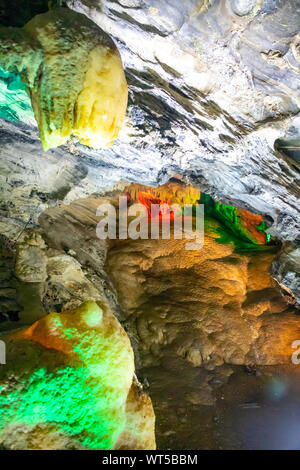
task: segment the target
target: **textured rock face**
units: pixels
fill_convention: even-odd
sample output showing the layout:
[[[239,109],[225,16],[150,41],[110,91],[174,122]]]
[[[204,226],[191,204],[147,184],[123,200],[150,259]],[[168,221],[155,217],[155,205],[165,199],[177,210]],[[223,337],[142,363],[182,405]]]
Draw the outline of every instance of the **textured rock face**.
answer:
[[[300,285],[299,281],[300,275],[300,249],[298,243],[285,243],[281,251],[275,261],[272,267],[272,272],[273,276],[277,279],[280,285],[290,293],[294,295],[299,306],[300,302]]]
[[[130,90],[130,97],[128,113],[129,124],[112,151],[90,152],[80,146],[75,152],[85,157],[81,162],[85,169],[85,183],[82,188],[77,180],[71,184],[78,196],[85,194],[87,185],[92,190],[110,187],[119,180],[124,178],[146,184],[162,183],[171,175],[178,172],[197,186],[219,199],[262,213],[273,223],[272,232],[286,239],[294,239],[298,229],[298,213],[296,201],[298,196],[298,174],[291,162],[273,149],[275,140],[283,136],[299,110],[298,95],[299,84],[297,54],[298,2],[294,0],[283,2],[262,1],[248,16],[238,16],[232,10],[232,2],[222,0],[211,2],[191,1],[178,4],[176,0],[149,8],[143,3],[69,1],[69,6],[83,12],[117,40],[125,67]],[[15,146],[22,139],[22,155],[40,154],[40,147],[33,131],[28,128],[25,134],[17,128],[10,129],[4,123],[3,140],[8,139],[12,132],[16,133]],[[51,168],[53,156],[43,155],[44,172]],[[26,166],[25,173],[33,171],[35,184],[44,185],[37,171]],[[66,147],[63,152],[66,167],[74,157]],[[4,162],[8,151],[6,144],[2,149]]]
[[[57,242],[58,249],[50,248],[38,232],[28,230],[20,236],[17,246],[10,245],[8,240],[1,240],[0,251],[0,331],[15,330],[10,333],[2,333],[1,340],[5,346],[6,362],[0,370],[0,447],[6,449],[155,449],[154,424],[154,414],[150,398],[143,391],[134,374],[134,359],[129,339],[111,310],[109,296],[104,292],[105,280],[95,272],[88,275],[88,256],[82,258],[85,268],[74,258],[75,251],[69,250],[67,254]],[[94,251],[93,258],[100,274],[104,261],[105,247],[98,247],[98,260]],[[70,242],[72,242],[72,223],[68,231],[63,224],[61,233],[56,233],[58,242],[63,233],[70,233]],[[73,236],[80,244],[80,239],[73,228]],[[85,228],[82,212],[81,227]],[[68,241],[60,240],[66,248]],[[86,215],[94,213],[90,207]],[[77,204],[77,217],[79,208],[84,204]]]
[[[203,204],[205,215],[220,221],[229,230],[231,234],[236,236],[236,242],[239,238],[243,242],[245,242],[263,245],[269,242],[271,238],[265,231],[267,227],[261,215],[255,215],[248,211],[214,201],[210,196],[190,186],[186,185],[174,177],[173,180],[157,188],[139,185],[131,185],[125,188],[124,191],[131,203],[135,203],[139,202],[147,207],[149,216],[151,219],[151,204],[166,205],[170,206],[175,205],[179,205],[182,209],[184,205],[192,205]]]
[[[1,41],[0,62],[3,67],[13,72],[18,71],[30,90],[32,105],[37,122],[42,143],[45,150],[58,146],[66,142],[71,135],[76,135],[81,143],[96,148],[110,146],[117,137],[127,107],[127,86],[119,53],[109,37],[84,16],[67,9],[56,9],[35,17],[21,29],[1,28]]]
[[[0,325],[4,323],[10,323],[14,326],[19,317],[19,313],[22,309],[22,307],[19,303],[17,297],[17,289],[16,280],[14,277],[14,259],[13,254],[10,248],[1,237],[0,240],[0,299],[1,297],[0,306]]]
[[[159,448],[188,449],[293,448],[293,443],[274,436],[274,425],[282,415],[287,421],[290,414],[289,404],[293,402],[298,406],[299,384],[297,366],[292,366],[293,343],[300,335],[298,311],[288,303],[269,273],[276,251],[237,252],[231,244],[221,244],[215,234],[218,230],[219,223],[206,220],[205,246],[198,252],[187,252],[184,243],[178,240],[141,240],[133,242],[129,240],[120,242],[108,252],[107,269],[116,289],[121,308],[126,316],[126,329],[136,342],[139,375],[148,386],[157,418],[156,435]],[[261,430],[258,437],[249,439],[256,427]]]
[[[1,186],[4,201],[1,208],[0,225],[2,232],[11,237],[27,222],[35,224],[41,211],[49,205],[61,200],[68,202],[96,191],[110,189],[121,180],[154,185],[162,184],[176,173],[181,174],[184,180],[221,201],[262,214],[271,226],[270,233],[283,240],[295,241],[299,232],[299,167],[294,148],[299,131],[299,55],[298,50],[299,4],[297,0],[232,1],[226,0],[177,2],[152,2],[151,7],[144,2],[69,0],[68,6],[90,18],[116,41],[122,57],[129,87],[129,104],[126,123],[119,138],[110,150],[96,151],[77,144],[74,140],[53,152],[43,154],[36,129],[28,125],[1,120],[1,164],[3,171]],[[13,119],[21,116],[16,103],[24,98],[16,96]],[[3,77],[4,96],[7,96],[7,78]],[[10,116],[4,105],[1,116]],[[33,58],[40,59],[35,51]]]
[[[180,172],[191,183],[214,196],[269,216],[274,223],[273,232],[285,238],[293,238],[299,229],[296,200],[299,195],[297,187],[298,175],[291,165],[274,150],[273,145],[278,135],[283,133],[299,110],[299,65],[295,48],[299,26],[299,2],[257,2],[249,14],[240,17],[234,11],[248,9],[251,2],[203,1],[156,3],[150,7],[140,2],[133,5],[122,2],[98,2],[71,0],[68,4],[87,15],[119,41],[131,93],[129,110],[134,127],[138,129],[130,140],[142,153],[153,148],[153,140],[163,159],[151,159],[152,164],[141,183],[147,183],[155,170],[161,183],[164,177]],[[283,173],[289,180],[288,187],[282,180]],[[144,137],[144,144],[139,145],[141,130]],[[283,200],[291,202],[288,209]]]
[[[23,281],[28,282],[44,282],[47,277],[47,259],[44,253],[46,246],[42,239],[38,235],[34,235],[31,237],[25,238],[23,243],[19,243],[18,247],[16,261],[16,273],[18,278]]]
[[[133,336],[139,339],[142,361],[143,365],[160,364],[164,357],[180,357],[197,366],[203,365],[213,369],[225,363],[270,365],[289,363],[292,352],[291,343],[297,338],[298,320],[295,309],[287,303],[278,286],[270,276],[271,265],[278,250],[276,245],[264,245],[239,241],[236,234],[228,235],[230,231],[227,218],[218,220],[210,215],[205,218],[205,244],[202,250],[194,252],[185,251],[185,240],[149,240],[103,241],[96,239],[96,227],[99,219],[96,215],[97,206],[109,202],[109,198],[93,197],[77,201],[68,206],[50,209],[40,217],[40,224],[50,244],[57,249],[73,249],[77,259],[103,277],[105,268],[114,284],[123,315]],[[146,188],[140,185],[132,185],[123,189],[132,203],[137,201],[140,194],[151,194],[160,200],[183,203],[196,203],[202,196],[193,188],[172,182],[157,189]],[[119,194],[115,193],[110,199],[111,203],[117,204]],[[282,346],[276,344],[276,336],[281,338]],[[236,228],[232,220],[232,229]]]
[[[161,448],[208,448],[220,445],[231,449],[234,415],[229,426],[221,423],[215,434],[215,422],[224,420],[228,409],[244,407],[249,402],[264,424],[264,415],[253,401],[274,373],[284,381],[281,368],[289,370],[293,341],[299,339],[299,322],[295,307],[295,297],[299,300],[299,59],[299,0],[176,0],[144,2],[137,0],[67,0],[68,7],[86,16],[87,29],[99,27],[115,41],[122,58],[129,90],[129,104],[124,126],[113,146],[104,150],[95,150],[79,143],[76,136],[55,150],[43,151],[37,129],[30,120],[24,87],[19,89],[20,77],[14,72],[0,72],[0,130],[1,188],[0,231],[16,248],[16,268],[14,254],[0,251],[0,274],[5,282],[1,286],[0,330],[31,324],[49,312],[75,308],[90,298],[108,305],[126,325],[136,352],[139,376],[149,380],[151,394],[159,417],[158,430]],[[152,192],[158,199],[197,202],[200,192],[213,197],[215,203],[210,214],[220,218],[207,220],[205,245],[202,252],[187,254],[183,243],[176,241],[145,241],[117,243],[113,246],[96,238],[96,207],[106,201],[114,203],[120,191],[126,190],[135,202],[139,193],[145,192],[143,202],[148,196],[146,185],[157,186]],[[45,64],[45,50],[39,43],[47,40],[34,19],[31,34],[13,30],[0,45],[11,48],[6,60],[17,64],[19,72],[37,94],[34,72]],[[220,239],[219,234],[226,232],[226,217],[230,226],[233,217],[247,223],[234,234],[263,244],[270,234],[284,242],[280,252],[274,247],[250,253]],[[127,429],[137,427],[139,402],[135,399],[127,405],[127,426],[123,433],[132,443],[135,439]],[[159,188],[174,175],[192,186],[180,195],[170,187]],[[51,446],[53,434],[40,423],[29,445],[39,436],[39,445]],[[69,31],[81,54],[85,44],[70,24]],[[85,93],[95,78],[93,65],[84,82]],[[1,24],[21,27],[29,18],[12,25],[7,17]],[[24,238],[24,229],[44,235]],[[269,226],[267,234],[261,225],[260,213]],[[69,58],[79,61],[75,51],[68,49]],[[292,370],[289,385],[297,382],[296,375]],[[54,107],[60,107],[60,97],[55,94]],[[286,293],[269,276],[270,270]],[[41,1],[38,6],[41,14],[47,6]],[[57,80],[49,71],[47,83]],[[58,18],[54,30],[62,31]],[[58,67],[59,80],[63,80],[63,71]],[[127,189],[129,182],[142,184]],[[29,49],[32,67],[27,68]],[[138,389],[131,389],[129,396],[135,396]],[[238,209],[226,210],[229,203]],[[51,11],[44,18],[57,16]],[[17,428],[14,436],[23,436]],[[4,445],[11,446],[8,436]],[[76,80],[84,70],[75,73]],[[81,142],[88,143],[84,134]]]
[[[41,299],[46,312],[77,307],[84,299],[95,298],[111,306],[126,327],[135,351],[138,374],[144,386],[148,386],[157,417],[157,437],[160,448],[211,448],[241,446],[236,438],[224,431],[222,424],[226,414],[223,408],[242,410],[245,402],[251,401],[267,383],[269,388],[284,378],[284,372],[278,372],[279,365],[289,370],[293,352],[292,343],[299,337],[299,318],[293,305],[289,304],[269,274],[270,268],[278,249],[277,245],[263,246],[252,243],[252,252],[239,250],[249,248],[249,243],[242,245],[235,238],[223,237],[227,227],[212,218],[206,218],[205,247],[198,252],[186,252],[184,240],[146,240],[118,242],[101,241],[96,238],[96,227],[99,219],[96,215],[97,206],[110,202],[117,206],[119,191],[105,197],[94,196],[49,209],[39,217],[40,231],[46,239],[40,247],[47,259],[47,279],[43,284]],[[183,203],[196,203],[201,197],[198,190],[173,181],[163,187],[151,189],[156,198]],[[149,188],[139,185],[123,186],[122,191],[134,203],[142,192],[148,195]],[[28,236],[19,249],[31,250]],[[222,439],[212,435],[215,426],[219,426]],[[292,370],[288,383],[294,383],[296,375]],[[24,325],[28,310],[20,315]],[[214,415],[220,416],[220,425],[214,419]],[[117,299],[109,281],[113,281]],[[137,406],[133,404],[128,407],[133,411]],[[253,407],[256,416],[261,412]],[[32,258],[25,256],[24,263]]]
[[[75,310],[68,311],[61,314],[51,314],[33,325],[28,329],[0,337],[7,345],[7,367],[0,369],[0,438],[1,446],[7,449],[113,449],[155,449],[154,428],[154,416],[150,399],[143,393],[134,377],[134,364],[133,353],[127,335],[111,313],[91,300]]]
[[[174,357],[181,357],[196,367],[203,366],[210,370],[225,364],[267,365],[280,364],[289,364],[292,353],[292,342],[299,336],[299,318],[294,310],[287,304],[269,273],[274,256],[273,252],[235,253],[233,245],[221,244],[217,239],[218,223],[212,220],[206,220],[205,246],[198,252],[187,252],[183,241],[175,240],[145,240],[119,242],[116,247],[109,251],[107,267],[119,296],[120,305],[127,314],[127,322],[139,339],[143,367],[163,364],[167,367],[169,358],[171,364],[175,361]]]
[[[1,287],[0,330],[12,329],[24,325],[29,325],[50,312],[64,310],[77,307],[84,302],[92,298],[105,303],[104,287],[105,281],[100,279],[95,283],[90,281],[80,263],[74,258],[75,252],[69,249],[67,254],[58,244],[59,249],[49,248],[39,233],[28,231],[23,236],[23,240],[16,244],[15,251],[8,251],[6,247],[1,247],[0,254]],[[92,255],[95,260],[95,266],[100,274],[105,260],[101,261],[101,252],[100,247]],[[88,257],[78,257],[82,263],[88,265]],[[64,225],[61,230],[65,232]],[[59,237],[59,229],[56,234]],[[69,243],[65,240],[65,246]]]

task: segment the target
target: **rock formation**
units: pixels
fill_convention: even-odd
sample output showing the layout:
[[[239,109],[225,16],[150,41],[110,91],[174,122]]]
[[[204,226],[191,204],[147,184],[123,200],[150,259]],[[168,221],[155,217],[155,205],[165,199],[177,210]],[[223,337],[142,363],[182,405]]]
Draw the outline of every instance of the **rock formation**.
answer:
[[[155,449],[154,426],[154,415],[150,400],[142,391],[134,375],[134,358],[128,337],[118,322],[110,312],[92,300],[75,309],[59,314],[50,314],[34,324],[29,328],[1,336],[7,347],[7,364],[0,372],[0,444],[3,449],[40,449],[44,450],[63,449]]]
[[[27,422],[33,404],[27,395],[24,408],[4,412],[1,444],[6,448],[93,448],[153,448],[153,413],[148,397],[134,383],[132,351],[119,322],[124,326],[134,352],[138,378],[151,397],[156,415],[156,439],[160,449],[238,448],[297,448],[291,432],[281,432],[285,418],[289,424],[299,406],[300,386],[296,363],[292,363],[294,341],[299,341],[299,198],[300,104],[299,55],[300,0],[150,0],[51,0],[19,0],[20,8],[11,0],[0,11],[0,330],[8,342],[8,357],[25,353],[26,369],[16,366],[15,375],[31,383],[34,392],[45,383],[56,384],[67,375],[75,391],[80,367],[93,378],[92,408],[104,406],[110,441],[105,443],[100,433],[90,441],[84,430],[99,426],[90,419],[76,427],[65,408],[59,417],[51,407],[44,410],[56,416],[54,421],[34,412],[35,422]],[[203,204],[205,213],[205,242],[200,251],[185,251],[185,240],[101,240],[97,239],[98,205],[110,203],[118,210],[118,196],[126,196],[129,205],[138,202],[146,206],[150,222],[152,201],[160,206],[159,221],[169,214],[170,204]],[[99,371],[91,371],[89,362],[63,348],[81,346],[63,336],[65,329],[51,330],[63,349],[49,349],[39,329],[49,330],[52,319],[78,329],[80,338],[95,330],[85,326],[82,303],[91,301],[114,326],[128,355],[129,370],[122,369],[121,413],[111,420],[115,401],[109,393],[105,404],[98,400]],[[24,390],[7,377],[0,364],[0,376],[10,392],[1,399],[14,401]],[[20,412],[26,423],[26,435],[15,424]],[[31,361],[42,353],[41,367]],[[97,350],[101,335],[93,339]]]
[[[22,79],[29,89],[33,110],[38,124],[41,141],[45,150],[64,144],[73,134],[84,144],[96,148],[110,146],[118,135],[127,105],[127,87],[120,56],[114,44],[106,34],[84,16],[67,9],[55,9],[47,13],[36,16],[21,29],[13,28],[1,28],[0,35],[1,39],[0,64],[6,70],[19,73]]]
[[[119,318],[125,326],[134,346],[139,377],[149,389],[156,413],[158,445],[162,448],[195,448],[233,445],[224,437],[211,437],[215,426],[223,426],[213,421],[214,412],[225,416],[219,397],[226,392],[230,398],[230,408],[235,409],[243,405],[235,384],[239,380],[247,381],[249,398],[261,388],[272,387],[273,381],[282,380],[292,384],[295,379],[295,372],[291,371],[292,344],[299,335],[299,316],[292,296],[285,293],[269,274],[273,260],[280,255],[278,244],[265,240],[264,245],[238,238],[234,223],[225,225],[215,214],[205,218],[205,244],[202,250],[189,252],[185,250],[185,240],[142,240],[104,241],[96,240],[96,227],[99,220],[95,212],[99,205],[109,202],[109,197],[96,196],[76,201],[69,205],[47,210],[40,218],[40,224],[49,244],[67,251],[74,247],[73,255],[97,277],[105,280],[104,287],[107,297],[117,308]],[[201,196],[198,190],[173,181],[161,187],[151,188],[140,185],[130,185],[110,196],[110,202],[117,207],[119,194],[126,194],[130,203],[138,201],[140,193],[151,194],[157,199],[181,203],[197,202]],[[241,211],[245,218],[242,225],[249,219],[246,211]],[[190,422],[198,431],[190,431]],[[287,380],[283,378],[285,373],[292,374]]]
[[[121,307],[127,314],[127,322],[135,327],[135,333],[138,337],[144,365],[158,365],[164,357],[181,356],[197,367],[203,365],[211,370],[224,363],[252,365],[289,364],[292,351],[291,344],[298,328],[298,319],[295,309],[291,309],[280,293],[280,289],[270,276],[271,265],[278,248],[274,245],[251,244],[236,237],[236,222],[232,220],[232,239],[228,227],[228,219],[223,220],[223,227],[219,220],[210,216],[205,218],[205,246],[199,251],[186,251],[185,240],[130,240],[118,241],[108,252],[107,269],[117,290]],[[243,228],[248,224],[250,237],[252,230],[248,214],[244,210],[244,218],[239,225]],[[275,344],[279,336],[283,344]],[[163,186],[161,193],[167,192]]]
[[[102,44],[104,31],[117,42],[129,86],[129,103],[125,125],[120,136],[110,150],[94,151],[71,140],[66,147],[44,154],[40,163],[41,148],[22,86],[15,91],[15,75],[1,77],[1,115],[7,119],[23,119],[24,123],[1,120],[3,170],[5,177],[0,181],[4,198],[0,224],[2,232],[9,236],[21,229],[30,220],[34,224],[43,209],[57,201],[69,201],[108,189],[124,179],[141,184],[160,185],[176,174],[219,201],[261,214],[269,225],[269,234],[285,241],[296,242],[299,232],[298,213],[299,183],[297,152],[299,131],[299,55],[298,50],[299,0],[278,1],[268,0],[251,2],[226,0],[179,2],[173,0],[166,5],[154,3],[149,9],[144,2],[68,0],[68,7],[82,14],[77,34],[85,34],[84,24],[92,31]],[[43,47],[37,45],[37,32],[29,37],[24,28],[16,31],[24,38],[13,42],[9,62],[23,56],[19,44],[31,44],[26,48],[30,62],[31,83],[41,61],[45,66]],[[43,13],[42,17],[52,19],[54,28],[58,9],[45,14],[48,6],[42,0],[31,7],[25,1],[24,13],[16,15],[12,4],[8,5],[1,20],[7,36],[7,26],[24,26],[31,16]],[[68,110],[69,93],[77,91],[68,85],[60,99],[54,101],[58,107],[63,98]],[[83,66],[70,75],[82,86]],[[59,142],[66,141],[72,126],[72,105],[65,137],[59,137]],[[91,46],[88,39],[80,42],[80,51]],[[56,71],[63,81],[64,66]],[[24,77],[26,73],[26,60],[21,65]],[[38,25],[36,19],[30,22],[32,30]],[[48,136],[50,129],[47,123],[44,130]],[[21,157],[23,166],[22,173],[18,165]],[[19,183],[27,181],[21,191]],[[45,102],[45,116],[49,113]],[[46,96],[53,92],[45,89]],[[46,98],[39,95],[37,101]],[[62,121],[56,125],[61,129]]]

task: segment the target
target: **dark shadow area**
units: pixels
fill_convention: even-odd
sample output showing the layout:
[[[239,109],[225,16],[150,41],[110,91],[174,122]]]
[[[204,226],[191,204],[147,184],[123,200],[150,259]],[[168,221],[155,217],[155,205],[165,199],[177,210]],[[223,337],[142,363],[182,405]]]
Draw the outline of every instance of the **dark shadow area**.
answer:
[[[0,0],[0,25],[4,26],[21,27],[25,25],[28,21],[36,15],[47,12],[51,7],[60,6],[65,6],[65,1],[63,0]]]

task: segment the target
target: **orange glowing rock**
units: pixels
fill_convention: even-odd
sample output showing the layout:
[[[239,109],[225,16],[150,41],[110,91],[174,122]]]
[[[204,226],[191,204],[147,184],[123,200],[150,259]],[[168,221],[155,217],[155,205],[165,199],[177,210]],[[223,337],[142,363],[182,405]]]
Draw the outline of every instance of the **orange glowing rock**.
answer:
[[[265,245],[265,236],[264,232],[257,229],[258,226],[263,223],[263,218],[261,215],[257,215],[243,209],[236,209],[237,216],[239,225],[243,228],[243,230],[249,234],[249,236],[253,237],[253,240],[258,244]]]
[[[238,208],[224,203],[214,201],[209,195],[202,193],[197,189],[185,184],[181,181],[173,180],[157,188],[137,184],[133,184],[127,187],[124,194],[127,196],[128,202],[133,203],[138,202],[146,207],[148,212],[149,217],[151,217],[151,206],[155,204],[160,206],[160,210],[156,216],[160,218],[166,216],[173,220],[174,218],[174,213],[170,206],[178,204],[179,206],[190,205],[195,206],[200,203],[204,205],[206,217],[211,217],[221,222],[224,230],[221,234],[222,243],[228,243],[233,241],[232,236],[235,237],[235,242],[247,243],[253,245],[265,245],[272,239],[266,232],[267,226],[263,219],[262,215],[254,214],[247,210]],[[154,214],[156,209],[152,209]],[[218,230],[220,233],[220,226]]]

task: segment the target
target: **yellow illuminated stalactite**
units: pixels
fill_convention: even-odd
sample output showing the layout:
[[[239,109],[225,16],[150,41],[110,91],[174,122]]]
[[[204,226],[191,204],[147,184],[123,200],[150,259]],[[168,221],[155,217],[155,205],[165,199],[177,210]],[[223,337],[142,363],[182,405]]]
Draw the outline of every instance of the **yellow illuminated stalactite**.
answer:
[[[76,115],[72,134],[78,137],[82,144],[95,148],[100,148],[112,145],[117,137],[126,112],[128,91],[120,57],[118,52],[112,52],[107,48],[99,46],[94,49],[90,54],[89,63],[89,68],[86,74],[82,90],[78,96],[76,104]]]
[[[35,17],[22,28],[0,28],[0,67],[11,72],[18,71],[28,88],[34,113],[43,147],[46,150],[65,144],[72,135],[76,136],[82,144],[95,148],[103,148],[112,145],[117,137],[126,113],[128,94],[128,89],[120,55],[115,45],[108,35],[86,17],[66,8],[59,8]]]

